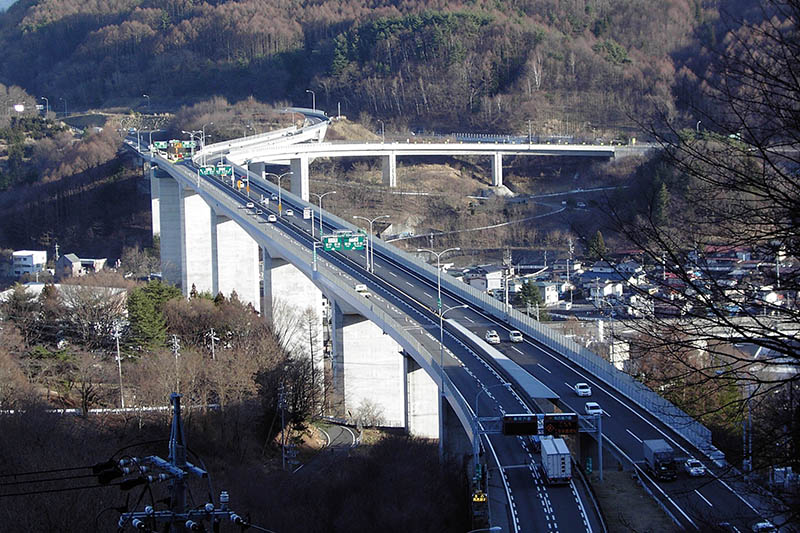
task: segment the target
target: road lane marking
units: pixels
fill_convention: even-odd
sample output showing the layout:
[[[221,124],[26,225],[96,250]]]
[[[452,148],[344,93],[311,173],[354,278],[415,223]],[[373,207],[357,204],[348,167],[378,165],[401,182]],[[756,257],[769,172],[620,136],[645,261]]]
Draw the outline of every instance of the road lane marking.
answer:
[[[638,441],[641,443],[643,442],[642,439],[641,439],[632,432],[631,433],[630,429],[626,429],[626,431]]]
[[[517,352],[521,355],[524,355],[524,353],[520,350],[517,348],[513,346],[511,348]]]
[[[538,366],[544,370],[549,374],[553,373],[545,367],[543,366],[539,363],[537,363],[537,367]]]
[[[406,284],[412,287],[415,286],[410,282],[406,281]]]
[[[475,323],[474,320],[473,320],[467,316],[464,316],[463,318],[471,323]]]
[[[696,489],[693,491],[707,504],[711,507],[713,507],[713,504],[707,499]]]
[[[426,296],[430,298],[433,298],[433,295],[430,294],[424,291],[423,291]]]
[[[388,271],[388,275],[389,274],[395,277],[397,277],[399,276],[395,273],[391,271]]]

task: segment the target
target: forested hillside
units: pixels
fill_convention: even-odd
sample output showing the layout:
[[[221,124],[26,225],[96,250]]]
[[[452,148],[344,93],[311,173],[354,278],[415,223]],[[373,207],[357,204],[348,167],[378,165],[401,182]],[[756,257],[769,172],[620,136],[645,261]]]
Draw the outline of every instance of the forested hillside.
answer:
[[[711,39],[719,2],[706,0],[577,0],[457,1],[319,1],[247,0],[236,1],[148,0],[81,1],[75,0],[20,0],[0,17],[0,44],[5,54],[0,67],[0,84],[20,86],[31,94],[49,96],[53,110],[124,103],[145,106],[141,94],[149,94],[152,107],[165,109],[214,94],[234,100],[252,95],[259,100],[311,104],[307,89],[315,90],[318,107],[353,115],[364,113],[414,125],[526,131],[530,119],[537,130],[568,134],[625,125],[657,106],[673,113],[676,100],[688,97],[673,90],[691,91],[693,77],[684,68],[685,58],[696,55],[698,39]]]

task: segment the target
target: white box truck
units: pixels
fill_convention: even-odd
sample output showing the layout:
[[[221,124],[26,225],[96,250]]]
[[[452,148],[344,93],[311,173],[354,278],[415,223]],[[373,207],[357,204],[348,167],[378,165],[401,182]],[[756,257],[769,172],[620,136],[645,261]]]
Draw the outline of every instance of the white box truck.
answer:
[[[563,438],[542,437],[540,442],[541,450],[541,472],[546,482],[550,484],[565,483],[569,483],[571,479],[571,457],[570,452]]]
[[[666,481],[676,479],[677,473],[673,449],[667,442],[662,439],[643,440],[643,453],[646,465],[649,469],[658,479]]]

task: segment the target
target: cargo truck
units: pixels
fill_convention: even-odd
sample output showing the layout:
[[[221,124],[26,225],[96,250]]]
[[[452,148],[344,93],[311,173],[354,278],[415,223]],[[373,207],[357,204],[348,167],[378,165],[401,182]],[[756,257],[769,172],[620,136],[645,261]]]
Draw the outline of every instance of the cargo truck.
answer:
[[[565,483],[569,483],[571,479],[571,456],[568,448],[563,438],[543,437],[540,440],[541,455],[541,472],[546,482],[550,484]]]
[[[677,475],[677,470],[675,461],[673,448],[662,439],[643,440],[643,451],[645,462],[649,470],[660,480],[668,481],[676,479]]]

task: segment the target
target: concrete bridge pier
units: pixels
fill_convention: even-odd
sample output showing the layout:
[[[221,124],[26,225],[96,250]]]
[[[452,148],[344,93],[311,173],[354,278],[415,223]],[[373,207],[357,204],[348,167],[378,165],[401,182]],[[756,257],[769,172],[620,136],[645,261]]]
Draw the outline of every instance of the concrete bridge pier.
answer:
[[[406,377],[407,381],[406,388],[407,424],[408,432],[415,436],[433,439],[438,439],[440,435],[439,416],[440,407],[439,402],[440,396],[437,384],[427,373],[412,357],[406,356]]]
[[[406,363],[401,346],[372,322],[360,315],[345,313],[341,305],[334,300],[331,304],[332,378],[332,407],[338,415],[354,419],[365,419],[366,423],[392,427],[406,427]]]
[[[159,198],[159,218],[161,222],[160,243],[160,252],[162,279],[166,282],[179,286],[182,282],[182,272],[183,268],[182,253],[183,227],[182,229],[181,205],[182,195],[181,188],[177,182],[167,175],[160,172],[155,176],[158,182]]]
[[[499,151],[493,154],[492,165],[492,186],[499,187],[503,185],[502,155]]]
[[[201,196],[190,189],[182,188],[180,195],[180,220],[182,232],[181,241],[181,286],[184,296],[188,296],[193,284],[198,292],[213,292],[213,278],[212,223],[213,211]]]
[[[312,359],[315,370],[320,376],[324,375],[323,354],[323,296],[321,291],[304,273],[291,263],[277,256],[271,256],[269,250],[262,248],[263,274],[263,316],[272,322],[283,346],[296,355],[305,354]],[[321,389],[323,382],[321,378],[318,382]]]
[[[235,291],[240,301],[246,304],[251,304],[256,311],[261,311],[261,302],[259,276],[259,247],[257,243],[238,223],[226,216],[215,214],[212,246],[213,254],[213,285],[212,296],[221,293],[226,297],[230,297],[231,293]]]
[[[392,152],[387,155],[381,156],[382,164],[382,181],[384,185],[393,188],[397,188],[397,172],[396,153]]]
[[[151,165],[149,174],[150,178],[151,214],[152,212],[152,234],[154,237],[160,234],[160,188],[159,186],[161,178],[156,177],[159,171],[156,166]]]
[[[309,201],[310,196],[309,181],[309,159],[308,155],[302,155],[290,160],[290,169],[292,173],[290,177],[291,183],[291,192],[306,201]]]

